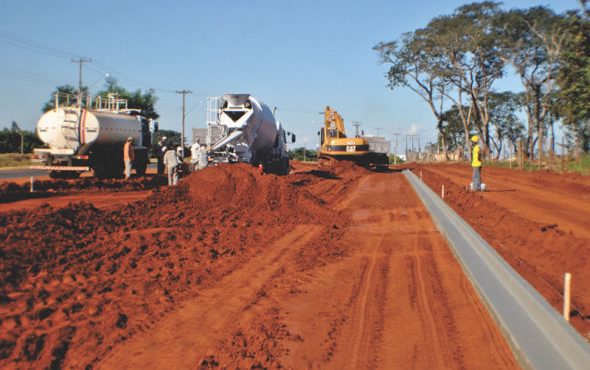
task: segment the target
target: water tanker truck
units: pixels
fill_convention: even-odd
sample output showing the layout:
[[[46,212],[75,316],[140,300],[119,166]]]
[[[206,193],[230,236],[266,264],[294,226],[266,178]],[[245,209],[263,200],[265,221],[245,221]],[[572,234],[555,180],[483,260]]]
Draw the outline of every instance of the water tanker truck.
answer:
[[[35,158],[43,164],[31,168],[49,170],[51,177],[77,177],[82,172],[93,170],[95,175],[100,178],[114,178],[122,177],[124,169],[123,154],[123,145],[128,137],[132,137],[135,155],[133,166],[138,175],[145,174],[148,162],[148,149],[150,142],[149,122],[142,116],[138,110],[127,109],[127,101],[110,96],[104,100],[99,97],[94,101],[94,107],[89,109],[75,105],[64,104],[61,107],[57,97],[55,108],[42,115],[37,124],[36,130],[38,136],[49,148],[34,149]],[[89,97],[84,106],[88,107],[93,106]]]
[[[234,162],[246,162],[255,166],[262,165],[265,171],[277,174],[289,174],[289,159],[287,149],[287,135],[295,142],[295,135],[285,131],[280,122],[276,120],[273,113],[267,105],[248,94],[225,94],[218,100],[219,104],[215,120],[209,124],[209,132],[207,140],[210,146],[209,155],[213,163]],[[212,132],[219,133],[216,137],[212,137]],[[216,126],[214,131],[212,126]]]

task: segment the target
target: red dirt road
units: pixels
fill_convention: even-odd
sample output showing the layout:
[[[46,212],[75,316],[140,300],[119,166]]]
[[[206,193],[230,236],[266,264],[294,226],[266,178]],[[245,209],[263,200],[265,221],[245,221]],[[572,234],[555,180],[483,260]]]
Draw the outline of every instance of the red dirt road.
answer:
[[[179,187],[153,191],[147,198],[124,205],[134,197],[144,198],[146,190],[94,193],[91,187],[80,194],[86,203],[68,203],[73,196],[29,200],[25,210],[0,213],[0,237],[2,248],[0,311],[0,366],[4,368],[134,368],[257,367],[324,368],[517,368],[511,353],[408,184],[399,173],[375,174],[344,164],[334,175],[310,169],[284,178],[259,174],[254,168],[239,166],[212,168],[192,176]],[[3,203],[17,209],[21,202]],[[118,183],[96,185],[118,188]],[[61,184],[71,192],[71,184]]]
[[[96,367],[108,369],[147,368],[208,368],[212,367],[245,368],[260,366],[272,368],[395,369],[469,368],[500,369],[518,368],[508,347],[411,188],[400,173],[370,174],[363,173],[356,179],[331,179],[316,181],[303,174],[295,183],[308,182],[309,189],[323,194],[339,215],[338,220],[327,228],[316,224],[294,226],[262,248],[263,252],[233,271],[212,287],[201,291],[151,329],[120,345]],[[341,182],[347,184],[343,193]]]

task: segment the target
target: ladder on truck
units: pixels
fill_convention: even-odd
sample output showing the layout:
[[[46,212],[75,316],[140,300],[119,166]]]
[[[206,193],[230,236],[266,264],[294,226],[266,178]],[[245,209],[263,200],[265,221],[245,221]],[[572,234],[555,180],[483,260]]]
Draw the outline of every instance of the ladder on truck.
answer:
[[[61,127],[63,133],[63,137],[66,139],[66,143],[67,147],[76,150],[80,143],[80,109],[77,107],[73,107],[69,108],[64,108],[64,115],[63,123]]]
[[[220,97],[207,97],[207,115],[206,119],[207,127],[207,132],[206,145],[209,147],[214,144],[220,141],[227,136],[227,132],[225,126],[220,125],[219,121],[220,107]]]

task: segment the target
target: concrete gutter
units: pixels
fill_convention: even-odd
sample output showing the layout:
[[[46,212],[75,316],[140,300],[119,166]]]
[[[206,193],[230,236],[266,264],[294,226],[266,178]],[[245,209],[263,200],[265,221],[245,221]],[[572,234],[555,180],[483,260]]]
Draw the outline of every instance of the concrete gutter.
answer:
[[[439,230],[446,238],[454,253],[506,338],[523,368],[548,370],[563,369],[590,369],[590,346],[540,294],[509,265],[503,260],[499,254],[436,194],[410,171],[404,170],[404,174],[426,206]]]

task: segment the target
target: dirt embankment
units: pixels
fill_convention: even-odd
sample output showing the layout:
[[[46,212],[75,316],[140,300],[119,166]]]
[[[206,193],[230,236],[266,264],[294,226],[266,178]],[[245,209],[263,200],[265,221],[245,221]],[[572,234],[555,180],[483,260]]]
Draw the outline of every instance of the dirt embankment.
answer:
[[[412,169],[438,194],[445,185],[445,201],[497,250],[508,263],[550,302],[555,309],[561,312],[563,305],[563,281],[565,271],[573,274],[571,323],[585,337],[590,339],[590,248],[590,239],[586,236],[590,227],[590,179],[579,175],[540,172],[536,173],[497,168],[483,168],[482,179],[488,186],[489,191],[482,193],[471,193],[465,187],[470,182],[471,170],[468,166],[454,165],[417,165]]]
[[[263,250],[268,244],[299,224],[311,224],[330,229],[335,221],[346,222],[324,207],[325,200],[311,193],[306,187],[328,192],[330,185],[318,180],[328,175],[320,172],[281,177],[260,174],[255,168],[245,165],[212,167],[190,176],[178,187],[157,189],[145,200],[104,211],[93,206],[91,195],[86,202],[56,209],[46,206],[30,211],[15,211],[0,214],[0,367],[5,368],[82,368],[94,365],[115,347],[140,332],[148,330],[169,312],[179,307],[186,297],[194,297],[201,289],[215,284],[219,279]],[[360,175],[350,175],[342,180],[350,182]]]

